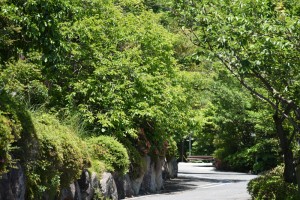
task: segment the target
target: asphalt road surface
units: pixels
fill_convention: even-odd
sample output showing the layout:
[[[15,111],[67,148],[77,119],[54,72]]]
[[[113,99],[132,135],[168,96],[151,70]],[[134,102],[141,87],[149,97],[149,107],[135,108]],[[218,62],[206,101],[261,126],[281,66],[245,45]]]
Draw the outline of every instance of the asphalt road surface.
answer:
[[[179,163],[179,169],[178,178],[171,180],[166,182],[165,189],[159,194],[148,195],[132,198],[130,199],[148,200],[152,200],[156,199],[161,200],[247,200],[251,199],[247,191],[247,183],[257,176],[243,173],[229,172],[221,172],[214,169],[210,163],[206,164],[202,163]]]

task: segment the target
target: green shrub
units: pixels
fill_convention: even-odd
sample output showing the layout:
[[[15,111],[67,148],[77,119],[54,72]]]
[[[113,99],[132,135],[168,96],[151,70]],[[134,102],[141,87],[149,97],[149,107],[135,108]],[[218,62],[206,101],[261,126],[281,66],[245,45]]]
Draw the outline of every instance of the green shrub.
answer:
[[[28,180],[28,199],[41,199],[43,195],[47,194],[51,199],[63,188],[67,186],[79,177],[83,168],[89,164],[89,160],[86,146],[74,133],[69,127],[61,125],[61,124],[54,116],[40,112],[32,113],[33,122],[37,132],[39,147],[39,155],[37,159],[31,162],[26,163],[26,173]]]
[[[266,139],[261,141],[260,141],[252,147],[239,151],[235,153],[228,154],[224,148],[220,148],[215,151],[215,155],[222,163],[221,169],[231,170],[245,172],[251,171],[255,173],[259,173],[268,170],[272,169],[280,163],[279,149],[278,140],[274,139]]]
[[[11,155],[11,151],[13,150],[12,144],[16,139],[13,132],[19,129],[15,129],[15,127],[18,127],[18,124],[16,124],[10,119],[2,115],[4,113],[0,111],[0,175],[3,173],[7,172],[7,169],[13,165],[13,160]],[[19,135],[18,132],[17,135]]]
[[[129,175],[134,179],[139,177],[146,171],[146,167],[147,167],[144,159],[142,159],[142,156],[137,147],[137,142],[136,140],[132,139],[132,141],[126,138],[122,138],[122,143],[127,150],[129,157],[130,162],[129,169]],[[136,145],[134,145],[135,143]]]
[[[42,79],[42,71],[41,73],[42,66],[36,62],[40,62],[42,55],[33,53],[28,56],[28,60],[21,60],[21,59],[16,62],[11,63],[7,63],[6,68],[0,72],[0,79],[5,86],[5,90],[9,93],[14,93],[14,99],[19,102],[23,102],[30,105],[45,104],[49,99],[48,93],[48,89],[44,83],[46,83]],[[29,62],[30,59],[33,62]]]
[[[261,141],[251,148],[251,153],[252,157],[255,157],[255,162],[252,168],[253,168],[253,172],[258,173],[268,170],[269,170],[277,166],[280,162],[279,146],[278,141],[277,139],[266,139]]]
[[[178,157],[178,150],[176,141],[172,138],[171,137],[167,143],[167,147],[166,158],[169,162],[170,159],[174,157]]]
[[[219,170],[224,170],[228,169],[227,164],[225,160],[226,156],[231,154],[229,154],[227,149],[223,147],[219,147],[219,148],[215,150],[213,154],[217,161],[218,161],[218,165],[216,165],[216,168]]]
[[[297,185],[290,183],[286,183],[283,179],[283,170],[284,170],[283,166],[278,166],[272,170],[252,180],[248,183],[248,191],[252,197],[252,199],[259,200],[263,199],[266,200],[296,200],[300,198],[297,198]]]
[[[105,163],[106,170],[110,171],[111,172],[118,172],[122,174],[124,174],[128,172],[129,166],[129,157],[127,151],[124,146],[113,137],[105,136],[97,136],[99,137],[94,137],[87,140],[87,144],[88,144],[90,150],[90,154],[92,157],[92,159],[94,159],[102,161]]]
[[[105,172],[106,167],[104,162],[94,158],[92,158],[91,161],[91,167],[88,169],[90,173],[95,172],[96,172],[96,173],[99,177],[100,178],[103,172]]]
[[[0,174],[7,172],[9,168],[13,167],[16,160],[19,160],[20,162],[24,162],[30,158],[32,154],[32,146],[36,137],[30,115],[25,110],[23,106],[16,103],[12,98],[12,97],[5,92],[0,90]]]
[[[252,170],[252,166],[253,166],[255,161],[254,157],[250,154],[251,150],[250,149],[246,149],[244,150],[228,156],[224,159],[229,169],[234,171],[247,172],[251,170]]]

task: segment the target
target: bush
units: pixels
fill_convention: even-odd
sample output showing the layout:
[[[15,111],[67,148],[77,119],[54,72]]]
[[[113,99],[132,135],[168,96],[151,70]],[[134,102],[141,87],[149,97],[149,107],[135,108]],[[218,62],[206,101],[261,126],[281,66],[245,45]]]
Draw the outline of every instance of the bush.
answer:
[[[251,152],[252,156],[256,158],[253,167],[253,172],[255,173],[259,173],[264,171],[269,170],[277,166],[280,162],[279,144],[277,139],[266,139],[261,141],[251,148]]]
[[[283,179],[283,172],[284,168],[283,166],[279,166],[264,174],[259,177],[252,180],[248,183],[248,191],[252,197],[252,199],[259,200],[263,199],[268,200],[296,200],[300,198],[297,198],[297,185],[290,183],[286,183]]]
[[[87,149],[85,145],[74,133],[71,129],[63,125],[53,116],[43,113],[33,113],[32,116],[35,128],[37,133],[39,146],[39,155],[37,159],[31,162],[26,163],[26,173],[28,181],[28,199],[42,199],[43,195],[47,194],[47,196],[51,199],[61,190],[80,177],[82,169],[89,164]]]
[[[246,149],[244,150],[228,156],[224,159],[225,163],[226,163],[230,170],[242,172],[247,172],[251,170],[252,170],[252,166],[254,165],[254,158],[251,154],[251,150],[250,149]]]
[[[252,147],[239,151],[235,153],[228,154],[224,148],[220,148],[215,151],[215,155],[222,163],[220,169],[232,170],[237,171],[246,172],[251,171],[255,173],[259,173],[268,170],[272,169],[280,163],[279,148],[278,141],[275,139],[267,139],[260,141]]]
[[[176,141],[172,138],[170,138],[167,144],[167,147],[166,158],[168,161],[172,159],[170,158],[176,157],[174,158],[179,157],[178,154],[178,150]]]
[[[124,146],[113,137],[105,136],[97,136],[99,137],[94,137],[87,140],[88,145],[90,150],[90,155],[91,155],[93,159],[103,161],[105,164],[106,170],[107,170],[111,172],[118,172],[122,174],[124,174],[128,172],[130,162],[129,161],[129,157],[127,151]]]
[[[127,150],[129,157],[130,162],[129,171],[129,175],[134,179],[139,177],[145,172],[147,167],[144,159],[142,159],[141,151],[140,153],[137,148],[137,142],[138,143],[136,140],[132,139],[132,141],[127,138],[123,138],[122,141],[122,143]],[[134,145],[132,144],[136,144],[136,145]]]
[[[1,84],[5,85],[5,90],[9,93],[14,93],[14,99],[19,102],[23,102],[30,105],[41,105],[46,103],[49,99],[48,93],[48,89],[45,84],[44,80],[42,80],[42,66],[34,61],[40,62],[42,55],[37,55],[31,54],[33,55],[27,55],[31,58],[27,60],[30,60],[34,62],[29,62],[21,59],[16,62],[7,64],[5,69],[0,72],[0,79],[3,83]]]
[[[16,159],[24,163],[32,154],[31,150],[35,139],[35,133],[31,119],[29,114],[22,105],[20,105],[13,101],[12,97],[5,92],[0,90],[0,175],[7,172],[10,168],[14,166]]]
[[[0,110],[0,175],[8,171],[6,170],[13,165],[13,160],[11,155],[11,151],[13,150],[12,144],[16,139],[14,132],[17,132],[16,136],[20,134],[18,134],[18,129],[15,129],[15,127],[19,127],[17,126],[19,125],[12,120],[8,118],[3,115],[3,111]]]
[[[227,165],[226,161],[225,160],[226,156],[230,155],[227,148],[221,147],[219,147],[219,148],[215,150],[213,154],[216,159],[218,163],[216,166],[217,169],[220,170],[227,170],[230,168]]]

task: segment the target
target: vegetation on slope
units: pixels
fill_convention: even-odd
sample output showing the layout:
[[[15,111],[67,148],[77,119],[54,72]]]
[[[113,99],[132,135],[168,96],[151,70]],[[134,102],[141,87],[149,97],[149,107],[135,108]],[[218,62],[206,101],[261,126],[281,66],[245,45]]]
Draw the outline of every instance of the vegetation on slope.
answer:
[[[272,2],[268,0],[215,1],[127,0],[116,1],[112,0],[0,0],[0,173],[5,173],[17,160],[27,167],[32,198],[47,191],[56,191],[77,177],[81,168],[89,166],[96,171],[108,170],[123,173],[130,171],[133,177],[138,177],[144,170],[142,156],[149,155],[153,158],[178,155],[183,159],[187,152],[187,139],[191,136],[193,140],[192,154],[214,154],[221,169],[243,171],[262,172],[284,162],[284,181],[296,183],[295,160],[298,160],[299,112],[299,6],[296,0]],[[61,119],[70,117],[75,112],[84,128],[84,132],[78,133],[76,126],[69,126]],[[42,112],[34,112],[31,118],[25,108],[42,106],[46,109]],[[98,153],[105,147],[111,148],[105,157]],[[124,158],[124,163],[112,159],[116,156]],[[122,143],[126,150],[118,143],[107,136],[114,138]],[[49,171],[44,180],[42,170]],[[45,113],[55,113],[56,117]],[[180,147],[178,153],[175,143]]]

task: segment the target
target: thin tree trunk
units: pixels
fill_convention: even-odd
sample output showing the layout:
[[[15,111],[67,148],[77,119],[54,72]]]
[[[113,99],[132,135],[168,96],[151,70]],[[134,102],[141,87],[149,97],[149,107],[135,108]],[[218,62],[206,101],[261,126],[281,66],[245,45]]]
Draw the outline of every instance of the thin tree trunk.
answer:
[[[284,180],[287,182],[292,183],[296,183],[296,178],[294,162],[293,154],[288,138],[287,133],[284,129],[283,127],[283,123],[284,119],[280,118],[276,113],[273,117],[275,124],[276,129],[278,137],[279,137],[280,144],[281,150],[282,148],[282,153],[284,157],[284,165],[285,163],[284,172]]]

